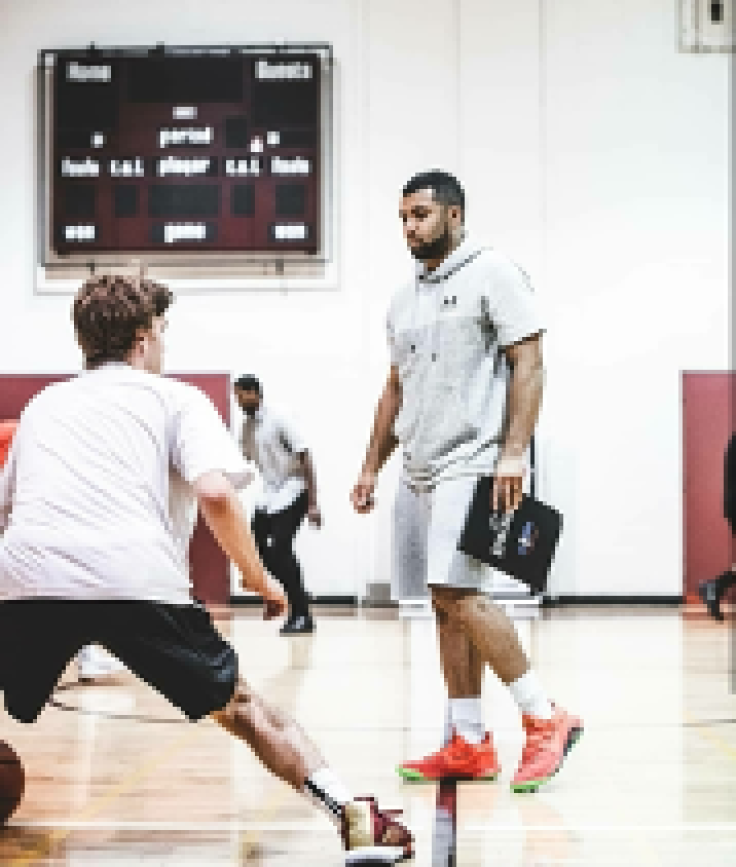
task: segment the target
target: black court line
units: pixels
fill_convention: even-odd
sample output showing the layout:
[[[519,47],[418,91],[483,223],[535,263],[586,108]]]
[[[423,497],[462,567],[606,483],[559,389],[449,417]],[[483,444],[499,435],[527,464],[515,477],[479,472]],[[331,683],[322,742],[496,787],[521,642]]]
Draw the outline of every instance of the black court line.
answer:
[[[457,867],[457,783],[453,781],[441,781],[438,787],[433,827],[432,844],[432,867]]]

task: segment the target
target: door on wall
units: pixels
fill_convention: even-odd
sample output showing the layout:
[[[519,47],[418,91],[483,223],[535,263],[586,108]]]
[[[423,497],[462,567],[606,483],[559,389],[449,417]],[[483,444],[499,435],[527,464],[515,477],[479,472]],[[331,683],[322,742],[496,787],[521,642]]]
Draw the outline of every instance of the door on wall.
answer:
[[[736,407],[736,375],[732,372],[685,372],[683,376],[683,401],[684,567],[684,583],[683,592],[688,602],[697,602],[697,588],[700,581],[716,576],[729,567],[734,560],[734,540],[724,514],[724,455],[729,440],[735,429],[734,414]]]

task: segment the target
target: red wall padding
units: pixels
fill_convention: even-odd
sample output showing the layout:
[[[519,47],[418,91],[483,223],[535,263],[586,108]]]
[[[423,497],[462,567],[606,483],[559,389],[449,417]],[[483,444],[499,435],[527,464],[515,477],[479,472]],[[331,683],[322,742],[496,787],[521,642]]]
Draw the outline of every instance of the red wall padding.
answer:
[[[194,595],[203,601],[212,604],[223,604],[228,601],[230,594],[229,564],[208,528],[200,518],[197,523],[190,549],[190,557]],[[0,420],[12,420],[17,419],[28,401],[37,393],[49,384],[67,379],[70,375],[13,374],[0,374]],[[175,378],[189,383],[199,388],[208,395],[226,423],[230,422],[230,375],[223,373],[177,373],[171,375]]]
[[[734,540],[724,514],[724,454],[730,438],[735,429],[734,414],[736,407],[736,374],[727,372],[694,372],[683,374],[684,534],[684,593],[688,601],[697,601],[697,585],[702,580],[714,577],[730,567],[734,554]]]
[[[0,470],[4,467],[14,436],[17,425],[17,421],[13,420],[6,420],[4,421],[0,419]]]

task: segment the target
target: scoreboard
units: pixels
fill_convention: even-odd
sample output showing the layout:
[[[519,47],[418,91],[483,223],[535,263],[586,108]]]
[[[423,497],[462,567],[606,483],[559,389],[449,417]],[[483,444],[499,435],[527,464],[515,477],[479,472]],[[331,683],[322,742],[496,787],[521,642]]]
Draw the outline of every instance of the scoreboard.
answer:
[[[53,52],[53,68],[46,98],[46,247],[54,256],[92,259],[97,254],[204,252],[316,256],[322,248],[324,150],[323,93],[324,57],[320,51],[255,47],[60,50]]]

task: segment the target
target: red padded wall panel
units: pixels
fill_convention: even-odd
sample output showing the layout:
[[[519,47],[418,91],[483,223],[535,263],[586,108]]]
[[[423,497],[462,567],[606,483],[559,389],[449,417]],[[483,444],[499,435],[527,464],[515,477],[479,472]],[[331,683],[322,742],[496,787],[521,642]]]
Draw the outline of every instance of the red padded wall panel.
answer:
[[[734,413],[736,393],[736,374],[729,372],[693,372],[683,374],[684,532],[684,594],[690,602],[697,601],[697,588],[699,581],[716,576],[729,567],[733,559],[733,537],[723,513],[724,455],[729,440],[734,430]]]

